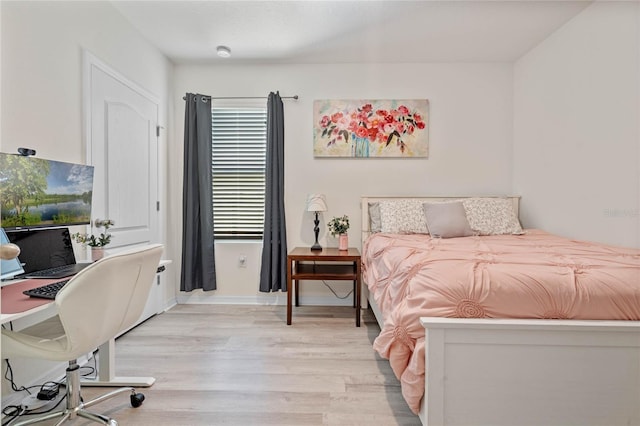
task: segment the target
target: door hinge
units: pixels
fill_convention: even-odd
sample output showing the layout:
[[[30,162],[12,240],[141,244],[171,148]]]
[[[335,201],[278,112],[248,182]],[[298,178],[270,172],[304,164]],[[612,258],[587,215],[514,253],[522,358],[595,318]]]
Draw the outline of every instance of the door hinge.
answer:
[[[161,129],[165,128],[159,125],[156,125],[156,136],[159,137],[160,135],[160,129]]]
[[[160,203],[158,200],[156,203],[156,210],[159,211],[160,211]]]

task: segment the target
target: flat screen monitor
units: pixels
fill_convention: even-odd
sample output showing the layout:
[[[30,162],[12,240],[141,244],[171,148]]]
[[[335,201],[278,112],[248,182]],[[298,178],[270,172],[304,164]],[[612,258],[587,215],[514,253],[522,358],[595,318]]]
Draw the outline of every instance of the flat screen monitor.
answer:
[[[0,259],[0,279],[4,280],[6,279],[10,279],[17,275],[24,273],[24,270],[18,258],[8,260]],[[0,228],[0,245],[5,244],[10,242],[4,229]]]
[[[7,230],[67,226],[89,224],[91,220],[91,208],[94,170],[93,166],[63,162],[29,156],[0,153],[0,225]]]

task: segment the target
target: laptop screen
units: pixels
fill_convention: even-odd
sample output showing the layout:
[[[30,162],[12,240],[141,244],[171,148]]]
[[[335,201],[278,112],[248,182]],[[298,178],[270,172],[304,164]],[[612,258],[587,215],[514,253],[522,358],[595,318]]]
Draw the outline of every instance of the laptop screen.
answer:
[[[18,258],[8,260],[0,260],[0,279],[8,279],[12,278],[16,275],[22,274],[24,271]],[[9,240],[3,228],[0,228],[0,245],[3,244],[9,243]]]
[[[23,231],[11,231],[7,233],[10,241],[20,247],[20,251],[19,259],[22,264],[25,273],[29,273],[55,267],[73,264],[76,263],[70,234],[68,228],[58,228],[38,229]]]

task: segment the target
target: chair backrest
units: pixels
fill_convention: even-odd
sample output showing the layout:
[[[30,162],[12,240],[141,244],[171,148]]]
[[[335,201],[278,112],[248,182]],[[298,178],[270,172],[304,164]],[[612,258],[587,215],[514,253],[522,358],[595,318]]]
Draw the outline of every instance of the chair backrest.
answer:
[[[153,244],[123,251],[101,259],[74,276],[58,293],[55,300],[58,310],[58,315],[63,326],[67,337],[67,343],[74,352],[85,353],[90,351],[134,325],[142,314],[150,292],[163,250],[163,245]]]

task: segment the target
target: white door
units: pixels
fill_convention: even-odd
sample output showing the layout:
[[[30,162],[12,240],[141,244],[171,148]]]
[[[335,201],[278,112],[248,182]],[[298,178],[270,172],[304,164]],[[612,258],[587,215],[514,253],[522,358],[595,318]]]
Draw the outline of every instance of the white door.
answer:
[[[116,225],[110,229],[113,236],[112,242],[106,249],[137,244],[159,242],[158,167],[158,138],[157,134],[158,102],[153,97],[85,51],[85,78],[87,114],[87,139],[88,160],[95,168],[92,219],[113,219]]]

